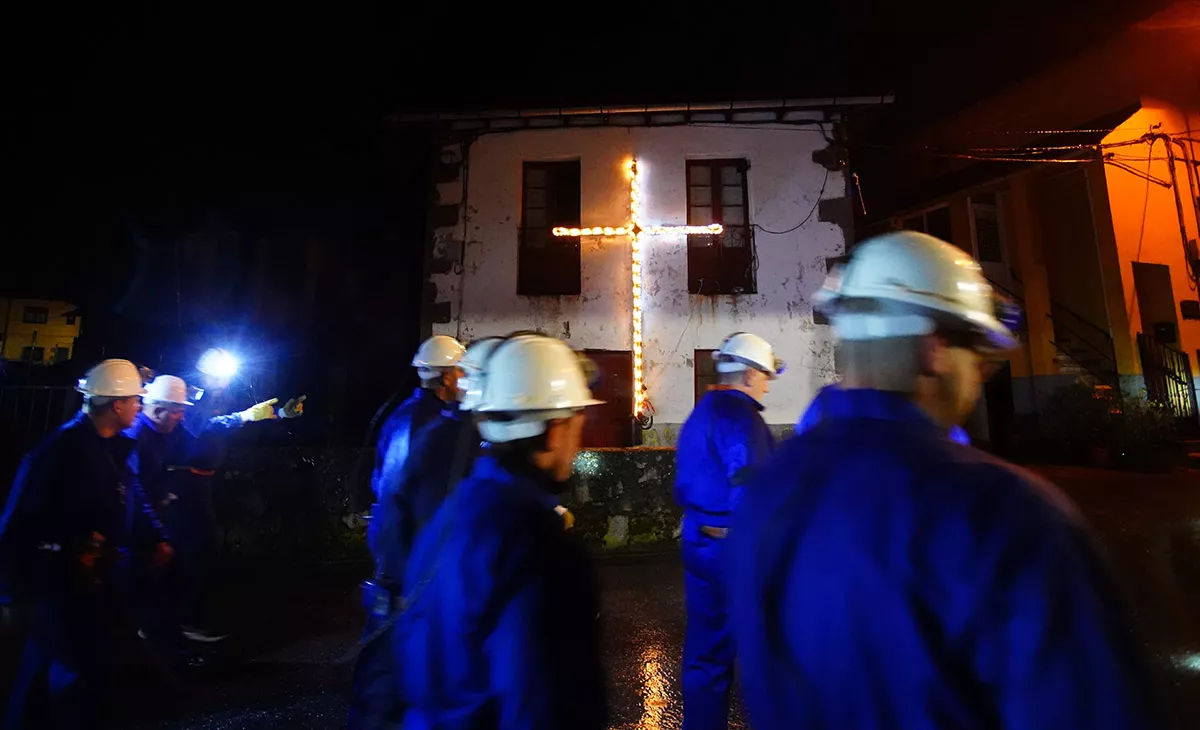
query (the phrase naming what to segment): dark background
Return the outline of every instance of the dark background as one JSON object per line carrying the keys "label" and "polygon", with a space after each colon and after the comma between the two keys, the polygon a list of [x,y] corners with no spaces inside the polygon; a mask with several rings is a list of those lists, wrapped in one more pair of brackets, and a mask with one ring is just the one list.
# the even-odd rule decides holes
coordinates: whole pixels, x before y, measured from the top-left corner
{"label": "dark background", "polygon": [[[851,166],[864,172],[864,192],[869,195],[872,176],[903,176],[903,160],[888,151],[910,130],[966,104],[1153,11],[1156,2],[903,3],[861,0],[813,7],[795,3],[772,10],[699,3],[671,15],[617,4],[493,8],[493,16],[460,6],[440,15],[430,9],[299,10],[211,5],[105,8],[45,7],[3,11],[4,89],[0,105],[0,165],[5,181],[0,229],[4,257],[0,294],[65,299],[80,305],[85,330],[72,363],[37,377],[69,382],[102,356],[124,356],[164,370],[184,373],[206,346],[227,344],[247,355],[257,394],[309,394],[311,416],[292,429],[311,440],[360,441],[371,416],[386,396],[414,385],[408,362],[420,339],[419,310],[433,130],[395,124],[400,111],[896,94],[892,108],[853,128]],[[33,376],[10,366],[5,378],[25,381]]]}

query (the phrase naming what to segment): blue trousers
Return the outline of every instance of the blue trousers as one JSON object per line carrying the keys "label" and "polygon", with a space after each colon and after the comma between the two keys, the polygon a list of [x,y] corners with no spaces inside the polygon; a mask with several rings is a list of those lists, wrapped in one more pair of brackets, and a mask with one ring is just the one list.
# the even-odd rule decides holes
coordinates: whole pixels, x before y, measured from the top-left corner
{"label": "blue trousers", "polygon": [[378,633],[383,618],[368,614],[364,637],[371,639],[361,650],[355,665],[347,726],[349,730],[399,730],[403,721],[403,704],[398,700],[397,679],[394,669],[392,650],[392,632],[390,628]]}
{"label": "blue trousers", "polygon": [[702,535],[689,536],[685,531],[682,551],[685,573],[685,589],[687,622],[684,640],[682,677],[684,730],[727,730],[731,689],[734,673],[735,652],[729,624],[729,612],[726,589],[723,540]]}

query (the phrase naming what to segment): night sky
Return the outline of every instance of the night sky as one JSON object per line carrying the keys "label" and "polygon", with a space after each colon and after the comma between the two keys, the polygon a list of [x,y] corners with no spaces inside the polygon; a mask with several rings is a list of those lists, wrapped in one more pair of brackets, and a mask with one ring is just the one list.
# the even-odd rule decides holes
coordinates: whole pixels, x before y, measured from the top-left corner
{"label": "night sky", "polygon": [[[310,14],[207,4],[142,13],[41,6],[5,19],[5,91],[0,110],[0,167],[7,178],[5,215],[0,218],[6,261],[0,280],[3,293],[66,298],[83,306],[90,338],[79,347],[103,347],[148,361],[184,357],[214,331],[264,332],[293,359],[292,375],[335,391],[336,373],[355,372],[355,386],[340,396],[364,404],[339,417],[343,423],[362,423],[384,395],[409,381],[407,362],[416,343],[430,144],[421,132],[393,127],[388,117],[405,110],[671,102],[896,93],[896,105],[862,134],[884,143],[1084,45],[1155,8],[1155,2],[886,3],[861,0],[812,8],[798,2],[777,10],[730,14],[733,4],[689,4],[687,13],[623,15],[624,4],[559,5],[553,15],[523,17],[509,6],[496,6],[495,18],[454,7],[452,15],[398,6],[386,12],[328,11]],[[181,269],[179,247],[200,236],[223,241],[207,279]],[[305,261],[318,256],[322,279],[303,307]],[[253,321],[244,312],[263,296],[280,310]],[[261,254],[271,274],[265,284],[253,276]]]}

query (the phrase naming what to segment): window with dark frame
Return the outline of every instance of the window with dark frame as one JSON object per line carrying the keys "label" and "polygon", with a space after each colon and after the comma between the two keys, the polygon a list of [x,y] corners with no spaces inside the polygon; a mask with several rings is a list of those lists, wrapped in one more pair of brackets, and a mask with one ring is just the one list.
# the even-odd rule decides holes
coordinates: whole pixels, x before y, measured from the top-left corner
{"label": "window with dark frame", "polygon": [[695,349],[694,354],[694,403],[698,403],[707,391],[712,387],[718,385],[719,381],[713,357],[714,349]]}
{"label": "window with dark frame", "polygon": [[579,160],[547,162],[525,162],[523,166],[521,216],[520,220],[517,293],[523,296],[577,295],[581,293],[581,258],[579,237],[555,237],[551,231],[556,227],[577,228],[581,226],[581,169]]}
{"label": "window with dark frame", "polygon": [[51,350],[52,363],[56,364],[66,362],[70,360],[70,347],[56,347]]}
{"label": "window with dark frame", "polygon": [[22,350],[21,360],[25,362],[38,363],[43,363],[45,356],[45,347],[24,347]]}
{"label": "window with dark frame", "polygon": [[77,315],[73,314],[65,315],[66,324],[69,326],[74,326],[76,323],[76,319]]}
{"label": "window with dark frame", "polygon": [[1004,251],[1003,228],[998,201],[998,196],[994,193],[985,193],[969,196],[976,259],[982,263],[1004,263]]}
{"label": "window with dark frame", "polygon": [[35,324],[45,324],[48,322],[49,310],[47,307],[35,306],[24,306],[22,323]]}
{"label": "window with dark frame", "polygon": [[743,159],[689,160],[686,166],[687,184],[687,224],[700,226],[718,223],[725,229],[718,235],[688,235],[688,293],[708,295],[756,293],[756,261],[752,228],[749,219],[747,180],[748,161]]}

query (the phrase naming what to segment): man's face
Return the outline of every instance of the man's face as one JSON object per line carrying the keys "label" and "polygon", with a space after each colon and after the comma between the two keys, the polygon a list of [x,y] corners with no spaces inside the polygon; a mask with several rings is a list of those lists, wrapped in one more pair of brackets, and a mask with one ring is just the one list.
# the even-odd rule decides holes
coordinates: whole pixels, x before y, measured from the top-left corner
{"label": "man's face", "polygon": [[120,426],[123,429],[131,426],[142,408],[141,398],[137,396],[130,396],[117,399],[113,402],[113,411],[116,415]]}
{"label": "man's face", "polygon": [[939,341],[934,358],[934,370],[938,386],[938,396],[943,413],[955,424],[962,424],[970,417],[982,396],[983,384],[995,371],[994,362],[984,357],[978,348],[968,343],[958,342],[958,337]]}
{"label": "man's face", "polygon": [[180,405],[156,403],[146,407],[147,415],[154,424],[157,432],[165,434],[173,432],[184,418],[185,412],[185,407]]}
{"label": "man's face", "polygon": [[562,483],[567,481],[572,473],[575,459],[581,445],[583,428],[586,417],[584,411],[580,411],[567,418],[553,421],[548,425],[547,438],[547,448],[552,457],[551,462],[551,476],[557,482]]}
{"label": "man's face", "polygon": [[761,403],[763,399],[770,391],[770,377],[764,372],[752,368],[746,371],[746,392],[757,401]]}

